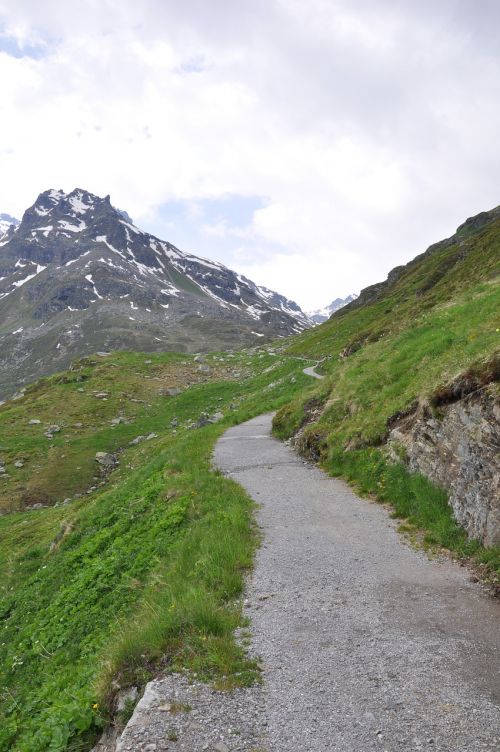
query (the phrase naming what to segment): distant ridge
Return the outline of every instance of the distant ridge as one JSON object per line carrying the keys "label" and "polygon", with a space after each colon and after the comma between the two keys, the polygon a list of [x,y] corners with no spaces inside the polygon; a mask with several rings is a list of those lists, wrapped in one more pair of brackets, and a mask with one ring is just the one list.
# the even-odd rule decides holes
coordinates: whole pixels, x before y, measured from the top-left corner
{"label": "distant ridge", "polygon": [[184,253],[171,244],[136,228],[127,213],[112,206],[109,196],[102,198],[80,188],[68,193],[53,189],[42,192],[17,225],[8,216],[0,241],[0,344],[4,357],[0,366],[0,397],[38,377],[67,367],[73,358],[98,351],[122,349],[148,351],[176,350],[189,352],[247,345],[300,332],[313,324],[296,303],[271,290],[257,285],[219,263]]}
{"label": "distant ridge", "polygon": [[351,294],[344,299],[340,298],[333,300],[331,304],[323,308],[308,313],[309,318],[316,324],[320,324],[329,319],[332,314],[346,305],[356,300],[358,296],[357,294]]}
{"label": "distant ridge", "polygon": [[20,220],[17,219],[5,213],[0,213],[0,240],[2,239],[10,228],[12,226],[16,227],[20,224]]}

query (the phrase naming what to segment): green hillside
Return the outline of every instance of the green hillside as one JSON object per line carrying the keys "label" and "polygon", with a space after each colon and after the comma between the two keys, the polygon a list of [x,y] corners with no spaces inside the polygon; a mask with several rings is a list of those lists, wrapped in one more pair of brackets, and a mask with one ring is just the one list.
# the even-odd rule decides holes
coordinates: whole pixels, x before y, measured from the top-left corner
{"label": "green hillside", "polygon": [[[320,461],[330,473],[343,476],[355,483],[360,491],[393,503],[397,513],[428,531],[426,540],[463,553],[471,553],[478,544],[468,542],[451,519],[444,492],[433,489],[424,478],[411,478],[402,465],[394,466],[387,463],[384,447],[392,417],[406,413],[419,402],[435,408],[457,378],[471,391],[484,386],[498,394],[500,370],[500,216],[496,210],[464,223],[453,238],[437,244],[406,266],[394,270],[387,282],[364,291],[358,300],[338,312],[325,324],[292,340],[286,353],[321,359],[325,379],[299,395],[279,412],[273,423],[276,436],[287,438],[301,429],[297,442],[300,450]],[[498,553],[491,551],[484,559],[497,561]]]}
{"label": "green hillside", "polygon": [[[250,500],[238,485],[210,469],[214,442],[227,427],[269,410],[278,410],[274,431],[282,438],[297,433],[300,450],[323,463],[324,469],[353,481],[361,492],[391,503],[408,531],[430,544],[449,547],[457,556],[472,557],[493,582],[500,560],[499,551],[471,542],[453,520],[445,493],[420,476],[411,476],[402,464],[390,465],[383,450],[390,418],[419,400],[436,404],[456,377],[467,372],[464,384],[498,390],[500,220],[494,212],[461,227],[456,235],[391,275],[388,283],[376,285],[322,326],[268,348],[208,355],[205,364],[181,354],[115,353],[78,360],[69,371],[38,381],[16,400],[0,405],[0,511],[0,666],[2,685],[0,696],[0,749],[21,752],[88,750],[104,724],[126,720],[113,714],[118,689],[143,684],[160,669],[194,669],[198,676],[228,687],[258,680],[258,667],[235,642],[232,631],[243,622],[238,598],[257,543]],[[303,367],[318,360],[326,378],[319,383],[302,374]]]}
{"label": "green hillside", "polygon": [[[250,566],[256,539],[251,517],[252,504],[240,487],[209,469],[214,441],[228,426],[279,406],[310,380],[302,374],[303,362],[262,351],[209,356],[201,367],[187,356],[116,353],[106,358],[85,358],[70,371],[38,382],[20,399],[0,407],[1,455],[9,476],[0,478],[3,507],[19,510],[0,517],[0,663],[2,675],[0,749],[26,752],[89,748],[99,728],[107,721],[118,686],[141,685],[160,667],[193,667],[199,675],[230,685],[255,680],[256,669],[233,640],[233,629],[242,622],[238,600],[244,571]],[[120,463],[104,476],[96,475],[96,452],[113,453]],[[208,415],[224,414],[220,422],[204,424]],[[43,434],[49,425],[59,425],[51,440]],[[129,445],[139,436],[157,435]],[[27,510],[35,502],[49,506]],[[16,458],[22,458],[23,468],[15,468]],[[169,397],[168,388],[181,391]]]}
{"label": "green hillside", "polygon": [[358,301],[337,312],[326,324],[293,339],[286,353],[324,360],[321,368],[328,379],[318,390],[322,402],[329,403],[320,423],[341,442],[356,440],[367,445],[381,443],[385,437],[387,419],[396,412],[403,410],[416,398],[425,396],[475,364],[480,368],[500,347],[499,322],[500,300],[500,218],[473,237],[436,247],[431,254],[409,264],[394,283],[382,289],[375,300],[360,306]]}

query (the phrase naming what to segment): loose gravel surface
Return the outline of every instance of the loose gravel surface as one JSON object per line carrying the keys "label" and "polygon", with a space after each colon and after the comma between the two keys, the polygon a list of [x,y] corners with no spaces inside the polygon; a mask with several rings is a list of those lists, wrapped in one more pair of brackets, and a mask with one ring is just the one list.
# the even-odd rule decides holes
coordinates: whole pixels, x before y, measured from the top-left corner
{"label": "loose gravel surface", "polygon": [[116,752],[165,752],[169,750],[200,752],[207,750],[211,752],[260,752],[263,748],[263,721],[264,716],[263,693],[261,688],[237,689],[230,693],[220,692],[198,682],[190,682],[185,676],[173,674],[150,682],[116,748]]}
{"label": "loose gravel surface", "polygon": [[[500,750],[499,604],[469,579],[468,571],[447,560],[431,560],[405,543],[384,508],[359,498],[344,484],[299,459],[292,450],[270,437],[271,416],[263,416],[231,429],[218,441],[215,458],[218,468],[243,485],[259,504],[257,517],[264,533],[244,605],[251,620],[252,652],[262,657],[264,685],[225,694],[175,675],[151,683],[119,745],[117,750],[180,750],[222,752],[410,752],[420,750],[467,752]],[[186,709],[172,713],[172,703],[184,704]]]}
{"label": "loose gravel surface", "polygon": [[311,366],[303,369],[304,374],[314,378],[320,380],[324,378],[324,376],[319,374],[315,371],[316,366]]}

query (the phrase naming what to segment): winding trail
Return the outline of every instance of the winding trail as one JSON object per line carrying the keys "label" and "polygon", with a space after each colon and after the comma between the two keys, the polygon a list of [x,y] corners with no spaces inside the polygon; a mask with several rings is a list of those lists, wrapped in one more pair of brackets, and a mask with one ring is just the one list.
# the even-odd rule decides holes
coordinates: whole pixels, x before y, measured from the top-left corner
{"label": "winding trail", "polygon": [[319,380],[324,379],[324,376],[317,373],[315,369],[317,364],[312,366],[304,368],[303,371],[304,374]]}
{"label": "winding trail", "polygon": [[[358,498],[344,483],[301,461],[294,452],[270,436],[271,416],[265,415],[228,430],[216,445],[216,466],[243,486],[259,504],[258,520],[264,534],[247,597],[253,639],[252,650],[263,658],[264,682],[262,702],[263,748],[273,752],[405,752],[428,749],[443,752],[471,752],[500,750],[499,604],[488,597],[477,584],[470,583],[468,571],[446,560],[431,560],[405,543],[383,507]],[[248,749],[243,743],[227,749]]]}
{"label": "winding trail", "polygon": [[371,752],[498,752],[500,746],[499,603],[489,598],[478,584],[471,583],[468,571],[446,560],[432,560],[406,543],[383,507],[358,498],[342,481],[330,478],[314,466],[304,463],[293,451],[270,436],[271,416],[265,415],[230,429],[217,442],[214,460],[221,471],[242,485],[258,503],[257,518],[264,537],[248,587],[245,608],[250,620],[251,652],[262,658],[264,685],[223,692],[184,676],[169,673],[150,682],[118,743],[103,739],[94,752]]}

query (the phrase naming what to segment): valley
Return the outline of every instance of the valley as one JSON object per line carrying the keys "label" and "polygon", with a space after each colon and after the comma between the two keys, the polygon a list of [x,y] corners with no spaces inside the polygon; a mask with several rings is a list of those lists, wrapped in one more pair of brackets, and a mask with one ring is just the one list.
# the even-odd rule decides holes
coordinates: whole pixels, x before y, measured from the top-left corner
{"label": "valley", "polygon": [[[159,673],[184,672],[225,691],[254,685],[262,675],[259,662],[234,635],[249,626],[241,597],[261,539],[254,520],[255,503],[233,478],[213,471],[212,456],[216,442],[229,428],[274,410],[273,432],[329,474],[347,479],[359,496],[384,504],[397,521],[404,546],[416,546],[420,557],[450,557],[469,567],[481,599],[498,593],[500,550],[496,534],[495,461],[488,453],[497,441],[500,218],[495,210],[465,223],[452,238],[437,244],[405,267],[398,267],[385,282],[368,289],[322,325],[286,337],[266,335],[266,340],[236,349],[207,348],[204,354],[101,349],[72,358],[68,369],[45,375],[42,358],[38,378],[0,405],[0,630],[0,663],[4,680],[0,749],[22,752],[90,750],[104,729],[124,727],[136,701],[123,699],[133,686],[138,692]],[[461,526],[457,497],[471,456],[484,469]],[[461,420],[460,444],[466,463],[453,461],[453,472],[434,435]],[[450,485],[434,479],[443,470]],[[12,292],[1,303],[18,300]],[[419,469],[430,458],[433,468]],[[13,306],[9,326],[18,314]]]}

